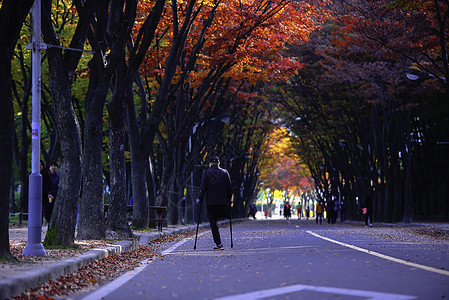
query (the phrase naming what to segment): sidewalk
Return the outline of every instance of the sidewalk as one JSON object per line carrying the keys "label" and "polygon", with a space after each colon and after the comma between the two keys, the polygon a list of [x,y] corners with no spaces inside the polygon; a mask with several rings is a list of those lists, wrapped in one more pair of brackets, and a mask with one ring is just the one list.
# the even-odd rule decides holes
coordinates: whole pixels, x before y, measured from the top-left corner
{"label": "sidewalk", "polygon": [[[32,257],[34,261],[24,261],[8,263],[1,263],[0,288],[0,299],[5,299],[16,296],[28,289],[37,287],[41,284],[53,279],[76,272],[81,268],[96,260],[106,257],[113,254],[119,254],[137,249],[139,245],[147,245],[152,241],[167,235],[180,234],[189,230],[196,230],[196,225],[191,225],[187,226],[172,226],[164,227],[162,232],[133,231],[137,239],[133,240],[127,240],[115,242],[101,241],[94,241],[92,250],[85,251],[52,250],[58,253],[50,255],[47,253],[47,257]],[[26,244],[28,237],[28,228],[9,228],[10,245]],[[42,226],[42,240],[45,236],[46,230],[46,226]],[[200,227],[208,226],[208,224],[200,224]],[[48,252],[53,251],[45,249]]]}

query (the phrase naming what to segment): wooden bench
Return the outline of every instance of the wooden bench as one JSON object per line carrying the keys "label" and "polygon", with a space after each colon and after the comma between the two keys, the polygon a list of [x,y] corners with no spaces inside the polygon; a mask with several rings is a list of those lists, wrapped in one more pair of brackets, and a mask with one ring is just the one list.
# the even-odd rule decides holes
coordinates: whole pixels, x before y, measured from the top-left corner
{"label": "wooden bench", "polygon": [[149,206],[149,210],[153,210],[155,211],[156,217],[154,218],[150,218],[149,221],[149,226],[151,227],[152,224],[150,223],[155,222],[157,225],[158,231],[161,232],[162,232],[162,228],[164,224],[165,225],[167,221],[166,217],[167,207],[161,206]]}
{"label": "wooden bench", "polygon": [[[108,209],[109,211],[109,207],[110,205],[108,204],[104,204],[104,216],[106,220],[107,214]],[[133,210],[133,206],[131,205],[126,205],[127,211],[127,216],[130,212],[132,215]]]}
{"label": "wooden bench", "polygon": [[[162,228],[167,222],[166,216],[167,208],[168,207],[160,206],[149,206],[149,210],[151,211],[151,210],[155,211],[156,217],[154,218],[150,218],[149,221],[149,225],[151,228],[151,222],[155,222],[157,226],[159,232],[162,232]],[[105,219],[107,216],[107,212],[109,209],[109,204],[104,204],[104,213]],[[127,205],[127,214],[130,213],[132,214],[133,210],[133,205]]]}

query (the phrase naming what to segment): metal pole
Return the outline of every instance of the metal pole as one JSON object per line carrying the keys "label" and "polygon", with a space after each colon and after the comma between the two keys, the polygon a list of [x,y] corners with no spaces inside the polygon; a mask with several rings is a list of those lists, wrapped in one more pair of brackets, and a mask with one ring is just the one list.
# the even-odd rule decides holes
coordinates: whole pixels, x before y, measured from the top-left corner
{"label": "metal pole", "polygon": [[232,207],[230,203],[229,219],[230,221],[230,232],[231,244],[231,248],[233,248],[233,244],[232,229]]}
{"label": "metal pole", "polygon": [[203,201],[200,201],[199,206],[200,204],[199,211],[197,225],[195,238],[194,249],[195,251],[196,249],[197,239],[199,227],[199,225],[201,221],[201,210],[203,203]]}
{"label": "metal pole", "polygon": [[32,130],[31,134],[32,142],[32,157],[31,166],[32,172],[29,177],[29,195],[28,200],[29,204],[28,227],[28,242],[23,252],[24,255],[42,256],[46,256],[46,253],[41,242],[42,226],[42,177],[40,173],[40,120],[41,72],[41,0],[35,0],[32,10],[33,27],[32,46]]}

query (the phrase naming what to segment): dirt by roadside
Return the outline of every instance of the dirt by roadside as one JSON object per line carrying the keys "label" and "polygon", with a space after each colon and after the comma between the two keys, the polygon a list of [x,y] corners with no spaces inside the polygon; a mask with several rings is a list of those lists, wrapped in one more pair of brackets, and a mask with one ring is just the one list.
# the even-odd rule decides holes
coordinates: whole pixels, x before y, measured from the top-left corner
{"label": "dirt by roadside", "polygon": [[[1,273],[0,278],[4,278],[42,266],[49,264],[85,253],[93,249],[103,249],[115,245],[114,241],[98,240],[81,240],[75,241],[76,248],[64,249],[45,249],[47,256],[31,256],[22,254],[28,239],[28,228],[22,224],[21,226],[12,224],[9,229],[10,251],[15,258],[15,260],[5,261],[0,262]],[[42,240],[44,239],[48,227],[45,224],[42,228]]]}
{"label": "dirt by roadside", "polygon": [[[109,280],[118,276],[137,267],[142,260],[149,259],[153,259],[161,255],[156,252],[160,245],[166,242],[184,238],[186,236],[192,234],[191,230],[181,234],[170,235],[169,232],[177,229],[181,226],[171,226],[164,228],[166,235],[152,241],[145,245],[140,245],[133,250],[110,255],[106,257],[96,260],[80,268],[76,272],[56,278],[38,286],[39,287],[27,290],[11,299],[40,299],[54,299],[55,296],[60,296],[77,292],[84,289],[88,289],[106,280]],[[70,259],[81,255],[95,249],[106,249],[121,242],[119,241],[108,240],[86,241],[75,240],[77,247],[73,249],[45,249],[47,256],[41,257],[22,255],[23,250],[27,242],[28,236],[27,227],[21,226],[12,226],[10,229],[10,250],[17,260],[0,262],[0,269],[1,271],[0,280],[16,276],[21,276],[27,272],[34,272],[42,266],[54,264],[60,260]],[[134,231],[137,240],[140,235],[154,235],[154,231]],[[42,238],[44,239],[47,227],[43,226]]]}

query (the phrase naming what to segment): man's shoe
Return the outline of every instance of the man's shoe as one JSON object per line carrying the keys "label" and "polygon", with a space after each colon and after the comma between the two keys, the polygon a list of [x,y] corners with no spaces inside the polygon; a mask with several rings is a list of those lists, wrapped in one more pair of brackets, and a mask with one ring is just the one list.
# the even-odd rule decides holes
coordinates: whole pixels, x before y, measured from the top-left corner
{"label": "man's shoe", "polygon": [[223,244],[221,244],[216,246],[212,249],[216,251],[221,250],[225,250],[223,248]]}

